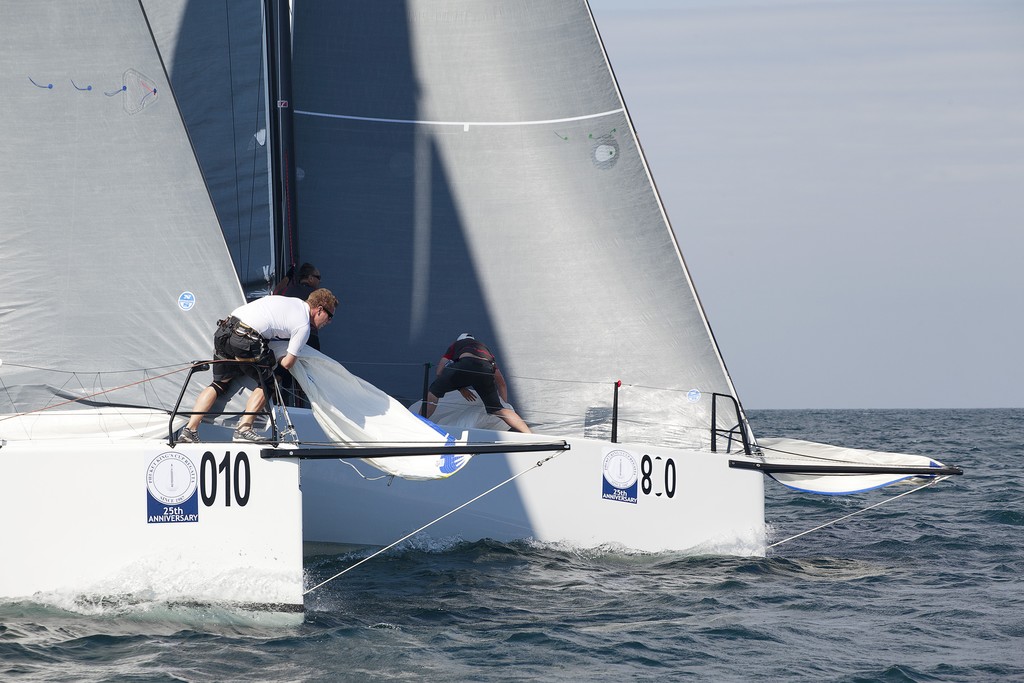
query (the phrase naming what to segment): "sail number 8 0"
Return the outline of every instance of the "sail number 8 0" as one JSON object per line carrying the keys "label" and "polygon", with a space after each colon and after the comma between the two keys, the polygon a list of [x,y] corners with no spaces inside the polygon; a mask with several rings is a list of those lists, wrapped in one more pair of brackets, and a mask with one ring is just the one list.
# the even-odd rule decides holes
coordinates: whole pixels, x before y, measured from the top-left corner
{"label": "sail number 8 0", "polygon": [[[663,461],[661,456],[656,456],[652,459],[650,455],[644,454],[641,460],[641,487],[643,494],[649,495],[653,492],[658,497],[664,495],[668,498],[673,498],[676,491],[676,468],[673,458],[668,458]],[[661,468],[661,472],[655,472],[656,468]],[[662,489],[655,492],[656,487]],[[659,483],[663,486],[657,487]]]}

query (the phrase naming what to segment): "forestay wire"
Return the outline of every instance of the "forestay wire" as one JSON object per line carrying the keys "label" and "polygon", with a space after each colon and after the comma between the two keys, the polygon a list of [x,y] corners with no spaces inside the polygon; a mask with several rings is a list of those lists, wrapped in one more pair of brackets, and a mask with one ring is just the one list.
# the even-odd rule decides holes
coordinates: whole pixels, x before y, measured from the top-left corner
{"label": "forestay wire", "polygon": [[768,549],[778,546],[803,536],[835,524],[872,509],[902,497],[934,485],[949,478],[949,475],[942,476],[915,488],[879,502],[875,504],[848,514],[836,519],[782,540],[778,541],[767,546]]}
{"label": "forestay wire", "polygon": [[455,508],[366,557],[353,564],[335,575],[304,591],[304,596],[320,588],[366,562],[380,555],[422,531],[498,489],[508,484],[531,471],[540,467],[552,459],[560,455],[565,451],[559,451],[537,462],[530,467],[512,476],[460,505]]}

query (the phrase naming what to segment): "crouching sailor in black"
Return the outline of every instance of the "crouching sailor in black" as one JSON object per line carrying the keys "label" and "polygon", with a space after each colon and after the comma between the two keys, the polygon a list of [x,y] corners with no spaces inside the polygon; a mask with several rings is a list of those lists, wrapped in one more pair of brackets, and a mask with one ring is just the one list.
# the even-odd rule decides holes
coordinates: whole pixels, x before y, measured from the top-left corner
{"label": "crouching sailor in black", "polygon": [[[280,362],[281,368],[289,369],[295,364],[298,354],[306,344],[311,330],[322,328],[332,320],[339,301],[328,289],[318,289],[310,294],[307,300],[275,295],[264,297],[235,309],[227,319],[221,321],[214,335],[214,360],[254,360],[251,366],[214,362],[213,367],[213,382],[199,394],[188,423],[180,432],[178,442],[199,443],[197,430],[201,420],[234,379],[245,372],[270,387],[273,380],[273,371],[277,361],[267,342],[271,340],[288,340],[287,352]],[[265,441],[252,427],[255,416],[264,406],[266,399],[261,383],[253,391],[246,404],[246,414],[241,417],[234,433],[234,441]]]}
{"label": "crouching sailor in black", "polygon": [[469,401],[475,401],[476,397],[467,387],[471,387],[480,395],[487,412],[505,421],[516,432],[531,433],[530,429],[518,414],[510,408],[506,408],[502,403],[508,401],[506,382],[489,349],[470,334],[463,332],[442,356],[437,368],[437,379],[429,386],[424,416],[428,418],[435,412],[438,399],[456,388]]}

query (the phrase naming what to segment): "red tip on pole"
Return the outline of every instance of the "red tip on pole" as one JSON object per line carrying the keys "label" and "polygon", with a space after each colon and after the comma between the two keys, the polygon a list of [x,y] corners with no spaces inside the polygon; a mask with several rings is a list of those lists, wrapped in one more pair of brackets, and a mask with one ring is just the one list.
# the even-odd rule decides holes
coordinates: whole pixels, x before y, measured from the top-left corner
{"label": "red tip on pole", "polygon": [[621,388],[622,384],[621,380],[617,380],[615,384],[616,387]]}

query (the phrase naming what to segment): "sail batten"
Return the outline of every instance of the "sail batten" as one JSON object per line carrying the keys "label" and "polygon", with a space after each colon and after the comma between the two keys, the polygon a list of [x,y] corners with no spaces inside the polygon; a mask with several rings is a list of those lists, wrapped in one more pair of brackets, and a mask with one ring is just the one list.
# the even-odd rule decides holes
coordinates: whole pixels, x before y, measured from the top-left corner
{"label": "sail batten", "polygon": [[389,123],[413,125],[454,126],[468,127],[549,125],[555,123],[563,123],[602,118],[608,116],[623,113],[623,108],[596,113],[543,120],[491,121],[471,121],[467,120],[453,121],[401,119],[391,118],[360,116],[301,110],[296,110],[294,114],[306,116],[381,123]]}

